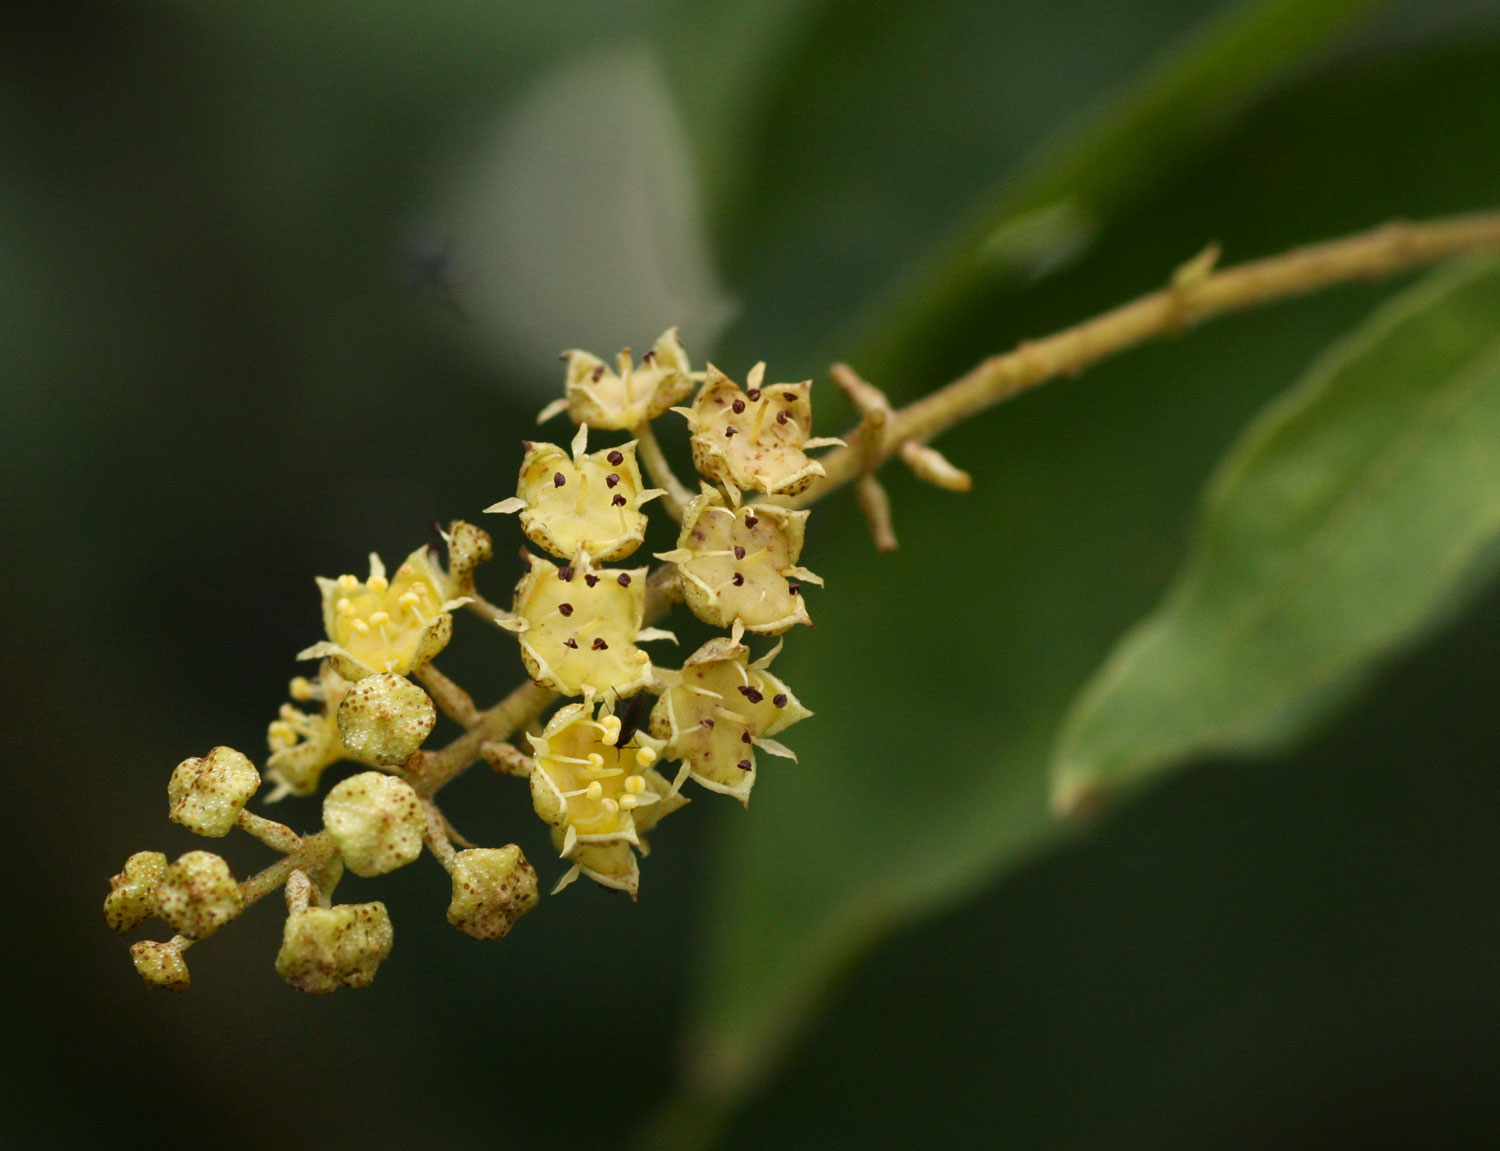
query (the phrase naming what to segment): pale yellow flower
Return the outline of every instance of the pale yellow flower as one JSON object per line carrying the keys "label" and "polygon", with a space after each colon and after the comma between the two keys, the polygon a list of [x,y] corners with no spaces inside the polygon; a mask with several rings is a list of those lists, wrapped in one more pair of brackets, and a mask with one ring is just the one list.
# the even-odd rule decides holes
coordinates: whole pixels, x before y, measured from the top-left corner
{"label": "pale yellow flower", "polygon": [[793,495],[803,490],[816,478],[826,474],[821,464],[805,455],[806,449],[843,443],[835,438],[808,439],[811,427],[811,381],[762,386],[765,364],[757,363],[747,378],[746,392],[710,364],[704,384],[689,408],[675,408],[689,420],[693,463],[700,474],[725,486],[736,503],[741,489],[776,495]]}
{"label": "pale yellow flower", "polygon": [[636,441],[587,453],[588,424],[582,425],[571,444],[571,455],[553,443],[528,443],[519,476],[517,495],[484,509],[491,513],[519,512],[522,530],[533,543],[566,560],[584,551],[595,561],[606,562],[621,559],[635,551],[643,540],[648,520],[640,506],[664,492],[645,487],[636,458]]}
{"label": "pale yellow flower", "polygon": [[465,597],[451,598],[453,580],[433,560],[427,548],[418,548],[400,566],[391,579],[377,554],[370,555],[370,575],[363,581],[346,574],[334,579],[316,578],[323,597],[324,624],[328,639],[299,652],[298,659],[329,659],[340,675],[353,682],[381,671],[404,675],[431,659],[445,647],[452,635],[452,610],[470,601]]}
{"label": "pale yellow flower", "polygon": [[629,348],[618,354],[616,370],[588,352],[573,350],[566,352],[565,397],[549,405],[539,416],[540,423],[565,410],[576,424],[587,424],[598,429],[631,431],[666,412],[689,394],[693,386],[689,362],[673,327],[663,334],[638,366],[634,365]]}
{"label": "pale yellow flower", "polygon": [[685,601],[697,618],[719,627],[742,626],[746,631],[768,635],[780,634],[799,624],[811,624],[801,590],[791,579],[822,585],[821,578],[797,564],[803,544],[807,511],[794,511],[770,504],[744,505],[730,509],[718,491],[704,484],[701,494],[690,502],[684,514],[678,548],[657,557],[678,565]]}

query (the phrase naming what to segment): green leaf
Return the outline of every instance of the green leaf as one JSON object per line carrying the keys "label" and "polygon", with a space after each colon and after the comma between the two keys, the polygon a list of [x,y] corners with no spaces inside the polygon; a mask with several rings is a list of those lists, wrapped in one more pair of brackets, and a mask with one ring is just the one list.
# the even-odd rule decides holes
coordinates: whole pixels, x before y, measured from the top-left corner
{"label": "green leaf", "polygon": [[1390,0],[1267,0],[1228,7],[1191,33],[1184,43],[1070,132],[1058,134],[1018,173],[989,194],[938,254],[881,300],[846,339],[866,349],[860,365],[879,378],[902,371],[935,330],[948,330],[988,287],[1021,283],[1074,259],[1109,221],[1192,156],[1204,137],[1292,66],[1386,4]]}
{"label": "green leaf", "polygon": [[1485,262],[1439,272],[1389,304],[1328,354],[1297,387],[1271,405],[1228,457],[1209,488],[1193,553],[1161,606],[1125,637],[1079,698],[1058,741],[1054,765],[1054,801],[1065,812],[1200,755],[1270,751],[1303,731],[1378,663],[1425,631],[1488,564],[1500,531],[1500,266]]}
{"label": "green leaf", "polygon": [[[788,734],[804,766],[782,769],[757,789],[754,818],[726,828],[688,1040],[684,1093],[652,1137],[693,1140],[769,1075],[838,977],[862,951],[895,927],[952,903],[1061,835],[1047,805],[1046,761],[1062,713],[1098,656],[1078,641],[1080,618],[1108,638],[1142,609],[1076,604],[1058,592],[1061,579],[1088,586],[1098,554],[1087,545],[1088,517],[1118,498],[1106,464],[1111,450],[1081,449],[1077,418],[1054,407],[1050,396],[1028,410],[1049,412],[1042,426],[1010,414],[1003,435],[986,434],[984,500],[967,515],[1005,526],[1006,546],[989,541],[980,569],[968,531],[955,531],[967,513],[892,478],[904,551],[875,567],[856,517],[815,514],[811,562],[839,592],[815,600],[816,643],[791,645],[777,667],[794,686],[823,684],[830,704],[803,693],[820,717]],[[1038,506],[1039,489],[1080,493],[1080,516]],[[1160,427],[1137,394],[1126,405],[1132,435]],[[1313,40],[1299,5],[1255,6],[1242,20],[1273,10]],[[1186,83],[1172,89],[1183,100],[1205,100],[1205,88]],[[1119,418],[1098,430],[1102,443],[1121,441]],[[1170,74],[1198,75],[1179,59],[1164,66]],[[978,620],[961,606],[975,602],[994,608]],[[1267,76],[1285,61],[1272,51],[1262,63]],[[1198,40],[1191,52],[1212,54],[1221,46]],[[912,693],[913,715],[902,716],[902,690]]]}

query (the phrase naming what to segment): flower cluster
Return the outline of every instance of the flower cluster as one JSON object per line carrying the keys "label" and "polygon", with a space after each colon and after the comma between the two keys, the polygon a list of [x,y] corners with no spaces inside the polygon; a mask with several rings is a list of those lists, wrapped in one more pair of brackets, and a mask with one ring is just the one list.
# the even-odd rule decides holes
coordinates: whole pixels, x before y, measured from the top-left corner
{"label": "flower cluster", "polygon": [[[155,917],[173,930],[169,941],[137,941],[130,952],[146,984],[181,991],[190,983],[184,953],[282,885],[288,912],[275,968],[290,986],[313,994],[369,984],[393,945],[392,921],[383,903],[337,904],[333,895],[344,871],[375,877],[408,865],[427,849],[453,879],[448,921],[475,939],[501,939],[538,901],[538,876],[518,846],[474,847],[455,834],[433,795],[478,758],[529,782],[531,804],[565,865],[554,891],[582,877],[636,897],[648,831],[689,801],[681,790],[689,780],[747,803],[757,776],[757,752],[793,757],[774,736],[810,714],[769,667],[782,642],[755,658],[746,637],[778,636],[811,621],[803,591],[821,580],[799,564],[808,514],[775,501],[803,490],[824,469],[806,450],[838,441],[811,439],[810,382],[764,385],[764,365],[755,365],[743,390],[714,367],[694,373],[673,328],[636,365],[627,349],[612,367],[583,351],[568,352],[563,396],[541,418],[567,412],[578,428],[568,445],[525,442],[515,495],[485,509],[514,515],[531,546],[508,609],[493,605],[475,587],[475,571],[493,552],[489,534],[460,520],[443,533],[444,549],[418,548],[392,572],[373,554],[365,577],[319,578],[324,636],[297,657],[318,662],[316,675],[292,680],[289,701],[269,726],[263,773],[248,756],[224,746],[178,764],[168,785],[168,816],[201,836],[218,838],[240,828],[286,858],[243,882],[213,852],[136,852],[111,882],[105,919],[119,933]],[[461,607],[515,634],[530,683],[485,711],[433,665],[449,642]],[[325,794],[321,830],[307,836],[246,809],[264,781],[272,784],[265,802],[318,793],[324,770],[343,761],[360,766]],[[648,647],[676,636],[650,624],[674,601],[725,634],[707,641],[677,667],[663,666]],[[672,410],[686,417],[691,457],[700,478],[696,495],[672,474],[650,424]],[[655,555],[660,565],[625,566],[646,542],[652,500],[678,523],[676,546]],[[466,731],[444,749],[424,749],[442,713]],[[590,431],[627,437],[590,451]]]}

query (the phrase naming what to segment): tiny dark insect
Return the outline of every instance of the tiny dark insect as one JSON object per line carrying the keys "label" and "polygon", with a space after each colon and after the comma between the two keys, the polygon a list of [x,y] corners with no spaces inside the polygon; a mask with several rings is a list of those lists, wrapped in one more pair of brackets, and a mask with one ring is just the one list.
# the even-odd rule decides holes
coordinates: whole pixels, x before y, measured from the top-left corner
{"label": "tiny dark insect", "polygon": [[615,746],[624,746],[637,731],[646,715],[652,697],[648,691],[641,691],[628,700],[623,711],[620,715],[621,727]]}

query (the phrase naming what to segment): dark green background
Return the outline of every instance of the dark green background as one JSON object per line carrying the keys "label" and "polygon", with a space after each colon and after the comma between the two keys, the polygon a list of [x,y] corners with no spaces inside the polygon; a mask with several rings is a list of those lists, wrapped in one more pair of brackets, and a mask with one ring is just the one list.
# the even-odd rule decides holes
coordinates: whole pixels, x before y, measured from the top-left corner
{"label": "dark green background", "polygon": [[[890,476],[903,550],[877,559],[846,495],[817,511],[804,560],[830,580],[779,667],[819,717],[788,735],[803,763],[767,767],[750,814],[707,796],[660,829],[637,906],[585,885],[543,905],[504,945],[476,945],[442,923],[447,880],[430,860],[379,881],[350,880],[340,897],[388,902],[398,942],[374,989],[315,1000],[287,992],[270,968],[280,929],[272,901],[189,954],[195,987],[182,997],[145,993],[98,913],[107,878],[132,850],[186,851],[197,842],[165,819],[164,782],[177,760],[223,742],[257,754],[299,648],[318,637],[312,575],[359,569],[371,547],[394,559],[427,539],[429,521],[473,514],[507,492],[556,361],[499,352],[481,314],[463,322],[392,271],[404,235],[424,225],[471,141],[564,58],[625,42],[657,51],[697,155],[714,261],[740,316],[715,347],[687,345],[736,373],[765,357],[775,377],[814,373],[856,319],[1050,136],[1100,106],[1216,6],[1194,2],[625,4],[176,3],[10,8],[0,20],[0,397],[8,801],[5,1136],[20,1147],[202,1140],[224,1146],[615,1146],[665,1098],[727,847],[742,822],[776,817],[777,774],[869,763],[869,785],[835,792],[798,824],[838,821],[844,805],[880,805],[882,771],[942,776],[998,726],[1026,724],[1006,684],[1035,682],[1060,705],[1174,572],[1200,482],[1245,420],[1388,290],[1368,285],[1220,323],[1177,343],[1143,350],[958,429],[942,445],[978,482],[960,499]],[[1496,1144],[1500,941],[1500,600],[1492,589],[1427,645],[1382,672],[1369,696],[1299,752],[1273,764],[1204,766],[890,942],[840,985],[819,1024],[725,1137],[729,1147],[974,1143],[1029,1147],[1421,1147]],[[885,380],[896,397],[915,395],[981,356],[1152,287],[1210,238],[1239,259],[1384,220],[1484,207],[1500,199],[1500,7],[1400,4],[1227,114],[1122,206],[1079,261],[1025,289],[985,294]],[[451,789],[454,821],[485,844],[515,838],[556,877],[521,786],[477,772]],[[512,641],[470,625],[443,662],[488,698],[519,678]],[[1046,647],[1007,651],[999,621],[1018,611],[1046,626]],[[505,525],[481,585],[502,599],[519,536]],[[619,269],[578,268],[579,283],[624,307],[633,287]],[[226,840],[223,851],[242,874],[267,860],[258,846]],[[278,816],[312,828],[317,804],[288,802]],[[818,736],[867,726],[868,743]]]}

